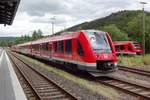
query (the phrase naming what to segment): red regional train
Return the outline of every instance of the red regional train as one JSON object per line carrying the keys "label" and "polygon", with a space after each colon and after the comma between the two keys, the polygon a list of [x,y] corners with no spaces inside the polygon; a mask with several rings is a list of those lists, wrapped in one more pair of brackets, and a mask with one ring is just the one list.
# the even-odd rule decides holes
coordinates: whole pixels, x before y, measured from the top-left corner
{"label": "red regional train", "polygon": [[26,54],[27,54],[51,61],[57,62],[65,64],[70,64],[78,69],[87,71],[89,72],[93,72],[105,74],[115,72],[117,69],[117,64],[116,57],[115,48],[111,39],[111,38],[107,32],[104,32],[96,30],[81,30],[83,31],[73,32],[69,32],[63,33],[57,36],[55,36],[49,37],[26,43],[13,46],[12,47],[13,50]]}
{"label": "red regional train", "polygon": [[116,52],[118,55],[123,54],[129,55],[129,54],[133,55],[138,54],[138,55],[143,53],[143,50],[141,44],[137,42],[133,41],[115,41],[114,43],[116,51]]}

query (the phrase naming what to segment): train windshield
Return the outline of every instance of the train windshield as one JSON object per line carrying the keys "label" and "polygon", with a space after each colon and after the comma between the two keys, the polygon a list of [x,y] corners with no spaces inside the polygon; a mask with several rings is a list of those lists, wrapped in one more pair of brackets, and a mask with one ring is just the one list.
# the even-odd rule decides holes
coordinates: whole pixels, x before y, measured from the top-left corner
{"label": "train windshield", "polygon": [[136,42],[131,43],[134,45],[136,49],[141,49],[139,44],[140,43]]}
{"label": "train windshield", "polygon": [[87,35],[89,39],[91,45],[94,51],[99,52],[111,52],[111,48],[105,33],[95,32],[87,32]]}

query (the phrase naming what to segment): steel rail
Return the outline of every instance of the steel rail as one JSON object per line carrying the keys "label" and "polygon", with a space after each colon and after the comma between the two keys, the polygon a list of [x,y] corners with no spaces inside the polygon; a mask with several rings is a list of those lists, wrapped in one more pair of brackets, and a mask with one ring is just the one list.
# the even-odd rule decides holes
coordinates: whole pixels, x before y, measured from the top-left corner
{"label": "steel rail", "polygon": [[[39,98],[42,100],[43,100],[43,98],[46,98],[44,94],[50,94],[46,92],[46,90],[41,92],[41,91],[39,92],[39,88],[45,88],[47,86],[48,88],[49,86],[48,86],[49,84],[48,83],[50,83],[50,86],[52,85],[55,86],[55,88],[57,88],[57,90],[59,90],[60,91],[60,93],[63,93],[64,96],[63,95],[61,99],[63,99],[63,97],[64,97],[64,100],[66,98],[70,100],[78,100],[79,97],[76,97],[70,93],[62,88],[56,82],[53,81],[48,78],[49,77],[42,73],[43,73],[35,69],[35,68],[32,67],[33,67],[22,60],[15,55],[14,54],[11,54],[11,58],[13,56],[14,58],[11,59],[16,63],[18,63],[16,64],[18,68],[24,76],[29,83]],[[34,77],[34,78],[37,78],[37,80],[39,80],[39,82],[37,81],[39,84],[36,84],[32,81],[36,79],[33,79],[33,76],[37,76],[37,77]],[[32,70],[31,72],[25,72],[25,70],[28,71]],[[33,86],[33,85],[41,85],[41,87],[38,86]],[[58,96],[61,96],[62,94],[59,94]],[[44,83],[44,80],[46,80],[46,82]],[[37,89],[37,88],[34,87],[40,87]],[[50,87],[50,88],[54,88],[54,87]],[[20,67],[22,65],[22,68]],[[58,92],[55,92],[55,93],[58,93]],[[29,76],[28,74],[30,74]],[[47,84],[46,82],[48,82]],[[43,94],[42,96],[41,94]],[[57,95],[56,98],[57,98]],[[31,69],[29,70],[29,69]],[[43,78],[41,79],[41,78]],[[45,79],[43,80],[43,79]],[[52,93],[52,94],[54,94]],[[15,60],[15,61],[14,60]],[[23,71],[24,70],[24,71]],[[31,74],[30,74],[31,73]],[[33,79],[33,80],[32,80]]]}
{"label": "steel rail", "polygon": [[114,78],[110,77],[106,77],[108,78],[104,80],[103,78],[103,80],[99,79],[98,78],[98,82],[99,82],[105,85],[110,86],[117,89],[133,95],[138,96],[141,98],[139,99],[150,100],[150,88],[146,87],[131,83],[131,82],[124,81],[113,77]]}
{"label": "steel rail", "polygon": [[135,68],[132,68],[124,66],[117,66],[119,67],[119,71],[120,70],[126,71],[134,73],[141,75],[147,76],[150,77],[150,71],[143,70]]}

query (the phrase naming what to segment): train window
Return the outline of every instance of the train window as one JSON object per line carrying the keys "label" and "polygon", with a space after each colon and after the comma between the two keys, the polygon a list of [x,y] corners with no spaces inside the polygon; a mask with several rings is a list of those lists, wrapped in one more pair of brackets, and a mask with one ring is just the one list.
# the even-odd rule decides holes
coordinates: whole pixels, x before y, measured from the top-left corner
{"label": "train window", "polygon": [[125,49],[124,45],[121,45],[120,48],[120,50],[125,50]]}
{"label": "train window", "polygon": [[34,44],[32,47],[33,50],[35,51],[39,51],[39,45],[38,44]]}
{"label": "train window", "polygon": [[65,44],[66,42],[65,50],[67,54],[71,54],[72,52],[72,41],[70,40],[66,40]]}
{"label": "train window", "polygon": [[128,47],[128,50],[131,51],[132,51],[132,49],[129,45]]}
{"label": "train window", "polygon": [[48,51],[48,43],[43,43],[42,46],[42,50],[47,51]]}
{"label": "train window", "polygon": [[49,44],[50,52],[52,51],[52,44],[51,43]]}
{"label": "train window", "polygon": [[133,42],[132,44],[134,45],[136,49],[140,49],[140,44],[137,42]]}
{"label": "train window", "polygon": [[48,52],[48,43],[46,43],[46,48],[45,48]]}
{"label": "train window", "polygon": [[57,52],[57,42],[55,42],[54,45],[54,50],[56,54]]}
{"label": "train window", "polygon": [[80,42],[79,41],[78,39],[77,44],[77,51],[80,56],[84,56],[83,48],[82,47]]}
{"label": "train window", "polygon": [[120,50],[120,46],[115,46],[117,52],[118,51]]}
{"label": "train window", "polygon": [[64,46],[63,41],[60,41],[59,43],[60,53],[63,53],[64,51]]}

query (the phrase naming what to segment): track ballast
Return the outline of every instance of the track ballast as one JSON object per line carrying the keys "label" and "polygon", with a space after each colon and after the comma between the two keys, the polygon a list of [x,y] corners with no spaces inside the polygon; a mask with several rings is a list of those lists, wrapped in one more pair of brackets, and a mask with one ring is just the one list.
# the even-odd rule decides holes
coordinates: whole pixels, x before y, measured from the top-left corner
{"label": "track ballast", "polygon": [[26,92],[29,92],[30,95],[31,93],[30,97],[26,97],[29,99],[34,98],[35,100],[39,99],[37,100],[77,100],[79,99],[67,91],[62,88],[57,84],[51,80],[45,75],[32,67],[13,54],[13,55],[9,53],[9,55],[11,59],[11,60],[15,66],[18,70],[23,78],[26,82],[26,85],[28,84],[29,86],[25,86],[29,88],[30,87],[30,91],[32,91],[32,93],[28,91],[25,91],[27,95],[28,93]]}

